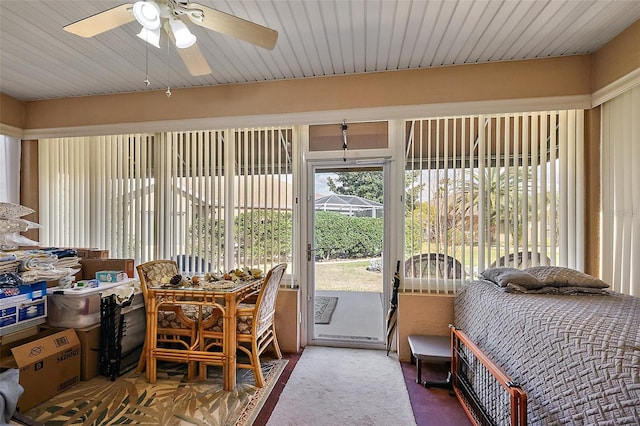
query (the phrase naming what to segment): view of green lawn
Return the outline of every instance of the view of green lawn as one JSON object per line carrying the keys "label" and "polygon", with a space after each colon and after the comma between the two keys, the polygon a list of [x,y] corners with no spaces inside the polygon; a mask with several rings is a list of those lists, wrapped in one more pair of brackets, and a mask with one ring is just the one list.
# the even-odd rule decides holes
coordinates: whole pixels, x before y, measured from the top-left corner
{"label": "view of green lawn", "polygon": [[381,272],[377,272],[366,270],[370,263],[370,259],[364,259],[360,260],[352,260],[336,261],[316,262],[315,277],[316,290],[345,291],[382,292],[383,284],[382,280],[383,276]]}

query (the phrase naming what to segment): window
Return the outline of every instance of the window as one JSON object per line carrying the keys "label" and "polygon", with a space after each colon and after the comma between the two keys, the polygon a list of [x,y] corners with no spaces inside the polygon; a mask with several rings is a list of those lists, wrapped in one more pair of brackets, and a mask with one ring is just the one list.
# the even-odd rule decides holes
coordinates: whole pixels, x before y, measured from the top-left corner
{"label": "window", "polygon": [[176,259],[187,273],[199,273],[209,270],[228,270],[235,267],[257,267],[266,271],[279,262],[292,262],[292,178],[291,151],[293,132],[290,128],[225,130],[53,139],[39,141],[40,175],[41,243],[48,245],[107,248],[112,257],[134,258],[138,264],[156,258]]}
{"label": "window", "polygon": [[406,181],[405,260],[405,291],[445,292],[453,290],[465,279],[476,277],[479,272],[491,266],[512,265],[523,267],[545,264],[579,267],[582,261],[581,226],[583,219],[579,207],[583,200],[582,181],[582,110],[440,118],[408,121],[406,125]]}

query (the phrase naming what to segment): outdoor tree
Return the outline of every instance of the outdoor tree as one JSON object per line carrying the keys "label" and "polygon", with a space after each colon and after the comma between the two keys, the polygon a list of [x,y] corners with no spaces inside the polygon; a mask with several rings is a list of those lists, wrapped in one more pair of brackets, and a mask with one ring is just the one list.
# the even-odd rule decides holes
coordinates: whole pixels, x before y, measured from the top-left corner
{"label": "outdoor tree", "polygon": [[[526,194],[527,198],[540,197],[531,186],[531,179],[524,179],[525,173],[529,176],[534,172],[529,168],[494,167],[488,168],[483,172],[467,170],[463,175],[440,179],[438,191],[440,200],[446,200],[448,208],[441,208],[442,215],[441,222],[445,225],[439,230],[445,234],[453,223],[466,224],[471,220],[475,220],[473,210],[478,211],[481,199],[484,200],[484,209],[489,229],[489,236],[493,241],[502,233],[507,235],[513,242],[521,243],[524,227],[529,225],[524,222],[524,215],[520,213],[523,207],[531,209],[532,204],[524,202],[523,198]],[[552,203],[541,202],[537,204],[542,208]],[[505,211],[509,213],[506,219],[504,215]],[[546,211],[537,214],[548,214]]]}
{"label": "outdoor tree", "polygon": [[437,241],[437,210],[430,202],[422,202],[416,204],[411,212],[408,212],[405,218],[405,249],[407,253],[419,253],[427,247],[423,247],[428,241]]}
{"label": "outdoor tree", "polygon": [[421,205],[422,194],[426,186],[425,182],[420,182],[421,171],[417,170],[411,171],[405,171],[405,203],[406,209],[409,213],[416,208],[420,203]]}
{"label": "outdoor tree", "polygon": [[336,176],[335,180],[331,177],[327,177],[327,183],[329,188],[333,193],[343,195],[355,195],[366,199],[372,201],[383,203],[383,171],[360,171],[358,172],[336,172]]}
{"label": "outdoor tree", "polygon": [[[500,212],[510,212],[517,211],[520,199],[520,179],[510,174],[508,169],[487,168],[483,171],[471,170],[462,171],[459,175],[449,176],[441,179],[438,188],[438,198],[447,204],[440,209],[441,214],[439,231],[442,239],[454,223],[467,224],[471,221],[477,222],[478,218],[476,216],[482,199],[484,203],[485,219],[489,227],[488,236],[493,240],[497,239],[499,227],[504,227],[499,216]],[[510,218],[508,229],[504,229],[513,240],[518,241],[522,233],[522,220],[521,215],[517,214]],[[473,231],[470,226],[469,230]]]}

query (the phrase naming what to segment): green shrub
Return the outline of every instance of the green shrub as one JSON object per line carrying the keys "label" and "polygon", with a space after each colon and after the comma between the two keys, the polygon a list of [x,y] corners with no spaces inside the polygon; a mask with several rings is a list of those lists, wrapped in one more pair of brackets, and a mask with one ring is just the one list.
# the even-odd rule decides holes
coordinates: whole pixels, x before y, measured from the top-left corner
{"label": "green shrub", "polygon": [[360,258],[381,256],[383,245],[383,218],[353,217],[333,212],[316,212],[315,219],[315,240],[316,257],[325,260],[340,258]]}

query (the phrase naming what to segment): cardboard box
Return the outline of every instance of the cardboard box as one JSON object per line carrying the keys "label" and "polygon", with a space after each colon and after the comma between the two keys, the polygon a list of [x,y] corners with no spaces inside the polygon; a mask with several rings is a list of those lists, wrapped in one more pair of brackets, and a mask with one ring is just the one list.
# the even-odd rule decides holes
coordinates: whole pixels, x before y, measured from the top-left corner
{"label": "cardboard box", "polygon": [[76,333],[79,339],[81,347],[80,378],[83,382],[99,375],[100,341],[100,334],[101,324],[96,324],[91,326],[78,329],[76,329]]}
{"label": "cardboard box", "polygon": [[80,343],[74,329],[67,329],[28,342],[11,348],[14,366],[4,365],[12,368],[19,367],[19,383],[24,388],[24,392],[18,401],[18,409],[22,412],[30,409],[73,386],[80,381]]}
{"label": "cardboard box", "polygon": [[88,257],[92,259],[108,259],[109,255],[109,250],[90,249],[89,252]]}
{"label": "cardboard box", "polygon": [[3,340],[3,343],[0,347],[0,369],[12,368],[16,368],[16,365],[11,353],[11,349],[13,348],[44,337],[63,331],[65,329],[51,327],[44,325],[36,325],[37,329],[35,333],[31,334],[7,341]]}
{"label": "cardboard box", "polygon": [[96,273],[100,271],[124,271],[129,278],[134,278],[134,259],[99,259],[83,258],[81,261],[83,279],[96,279]]}
{"label": "cardboard box", "polygon": [[0,370],[5,370],[8,368],[16,368],[16,363],[11,354],[11,349],[24,344],[62,331],[63,329],[37,325],[35,327],[37,328],[35,333],[20,337],[16,339],[12,339],[8,342],[3,339],[8,336],[3,336],[2,345],[0,348]]}
{"label": "cardboard box", "polygon": [[78,257],[83,258],[109,258],[109,251],[96,248],[82,247],[65,247],[65,249],[71,249],[76,251]]}
{"label": "cardboard box", "polygon": [[34,325],[32,326],[28,326],[4,335],[0,336],[0,347],[19,340],[28,338],[37,334],[39,330],[39,325]]}
{"label": "cardboard box", "polygon": [[46,321],[46,317],[40,317],[36,318],[27,320],[11,325],[0,328],[0,338],[23,330],[31,328],[35,326],[36,327],[43,325]]}
{"label": "cardboard box", "polygon": [[78,257],[83,258],[88,258],[90,253],[90,249],[86,248],[75,248],[76,252]]}

